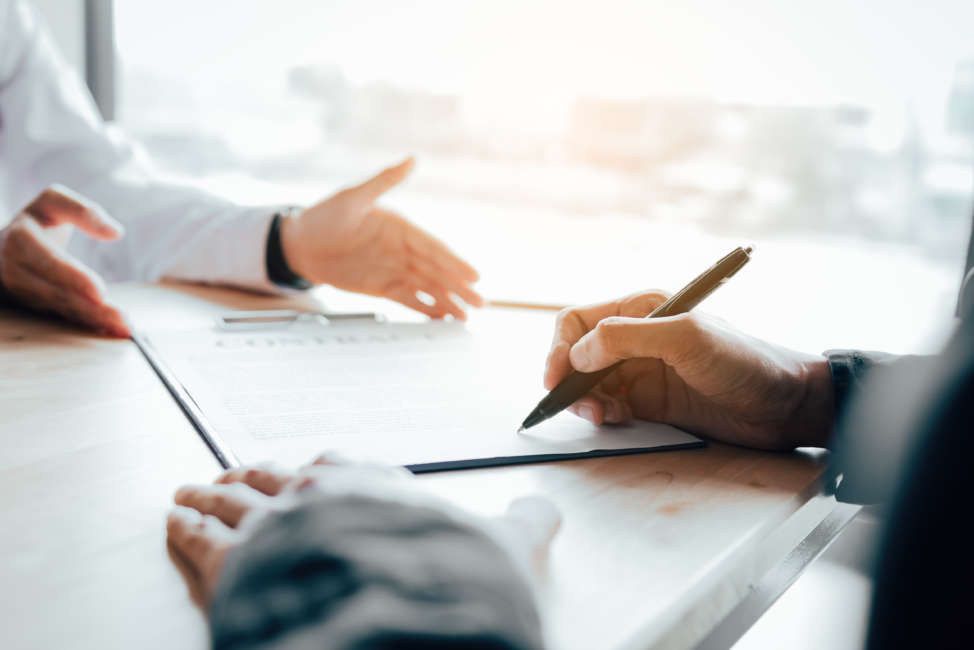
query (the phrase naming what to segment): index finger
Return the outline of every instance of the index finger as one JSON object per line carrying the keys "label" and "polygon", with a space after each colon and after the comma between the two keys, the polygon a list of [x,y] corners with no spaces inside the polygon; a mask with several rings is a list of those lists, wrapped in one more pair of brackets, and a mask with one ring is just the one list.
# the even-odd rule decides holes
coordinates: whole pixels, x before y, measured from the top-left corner
{"label": "index finger", "polygon": [[103,208],[65,187],[57,184],[46,189],[23,210],[46,227],[69,223],[91,236],[106,240],[117,239],[124,231],[122,225],[106,213]]}
{"label": "index finger", "polygon": [[573,370],[569,357],[569,353],[573,345],[602,320],[611,316],[644,317],[669,297],[668,292],[654,289],[633,294],[617,300],[566,309],[560,312],[556,320],[551,347],[547,358],[543,381],[546,389],[551,390],[567,375]]}

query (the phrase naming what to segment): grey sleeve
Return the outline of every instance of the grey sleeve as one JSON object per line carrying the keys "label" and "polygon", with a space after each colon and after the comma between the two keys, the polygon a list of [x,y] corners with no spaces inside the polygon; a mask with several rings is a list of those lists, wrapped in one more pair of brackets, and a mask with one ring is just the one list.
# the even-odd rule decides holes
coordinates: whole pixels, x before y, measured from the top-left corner
{"label": "grey sleeve", "polygon": [[366,497],[321,495],[293,509],[268,516],[245,543],[230,552],[211,605],[210,622],[214,649],[329,649],[432,648],[524,649],[542,647],[540,621],[531,590],[503,550],[488,535],[433,508],[397,504]]}

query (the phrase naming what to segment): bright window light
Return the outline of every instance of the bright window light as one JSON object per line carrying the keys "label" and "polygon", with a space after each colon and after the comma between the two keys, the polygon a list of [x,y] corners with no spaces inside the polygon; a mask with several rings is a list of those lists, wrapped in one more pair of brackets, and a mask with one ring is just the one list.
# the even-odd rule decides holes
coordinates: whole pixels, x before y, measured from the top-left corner
{"label": "bright window light", "polygon": [[703,306],[762,336],[807,349],[844,346],[910,351],[935,348],[951,317],[971,220],[974,165],[974,3],[964,0],[918,3],[904,0],[741,2],[437,0],[285,0],[263,3],[128,0],[116,3],[120,122],[147,148],[162,171],[243,202],[311,202],[411,153],[419,159],[414,178],[386,202],[441,237],[480,268],[489,297],[547,302],[592,301],[650,287],[676,289],[733,246],[754,241],[757,255],[745,273]]}

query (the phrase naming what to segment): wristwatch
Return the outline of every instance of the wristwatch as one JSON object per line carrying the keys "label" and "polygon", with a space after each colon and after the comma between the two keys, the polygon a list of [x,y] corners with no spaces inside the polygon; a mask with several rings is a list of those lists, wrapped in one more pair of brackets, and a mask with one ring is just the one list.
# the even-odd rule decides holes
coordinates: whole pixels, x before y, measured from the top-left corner
{"label": "wristwatch", "polygon": [[293,271],[287,262],[283,249],[280,231],[282,219],[291,217],[297,210],[297,208],[289,208],[274,215],[267,235],[265,259],[267,275],[271,282],[282,287],[303,290],[311,288],[313,283]]}

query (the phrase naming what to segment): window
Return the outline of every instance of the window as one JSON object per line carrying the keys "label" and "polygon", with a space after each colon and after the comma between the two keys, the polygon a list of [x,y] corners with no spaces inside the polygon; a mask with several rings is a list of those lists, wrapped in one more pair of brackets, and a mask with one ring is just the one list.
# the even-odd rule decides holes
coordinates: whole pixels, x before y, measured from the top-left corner
{"label": "window", "polygon": [[655,285],[675,290],[716,258],[743,241],[757,244],[753,264],[704,306],[750,331],[799,347],[858,346],[904,351],[934,348],[953,310],[971,217],[974,159],[974,4],[964,0],[923,3],[882,0],[812,2],[613,0],[578,2],[487,0],[354,1],[285,0],[261,3],[117,1],[118,120],[147,148],[165,172],[244,202],[311,202],[411,153],[420,161],[413,178],[387,202],[440,236],[482,270],[484,292],[496,298],[577,302],[604,298]]}

